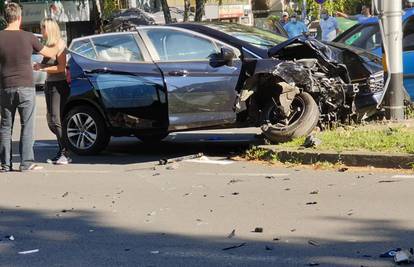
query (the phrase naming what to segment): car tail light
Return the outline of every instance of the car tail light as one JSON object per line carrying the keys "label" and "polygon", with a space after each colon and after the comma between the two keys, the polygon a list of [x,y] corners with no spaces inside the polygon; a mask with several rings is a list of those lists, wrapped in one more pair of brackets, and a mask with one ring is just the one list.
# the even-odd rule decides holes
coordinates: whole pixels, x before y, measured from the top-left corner
{"label": "car tail light", "polygon": [[67,66],[66,69],[66,80],[69,85],[71,82],[71,75],[69,66]]}

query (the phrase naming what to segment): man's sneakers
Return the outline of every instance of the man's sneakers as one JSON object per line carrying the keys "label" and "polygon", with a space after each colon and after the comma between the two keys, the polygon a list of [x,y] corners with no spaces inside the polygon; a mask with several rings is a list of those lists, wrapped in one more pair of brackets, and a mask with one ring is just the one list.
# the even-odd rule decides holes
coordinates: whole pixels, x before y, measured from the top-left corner
{"label": "man's sneakers", "polygon": [[72,159],[69,157],[62,154],[58,154],[57,156],[52,159],[48,159],[47,162],[47,163],[51,164],[60,165],[66,165],[72,162]]}

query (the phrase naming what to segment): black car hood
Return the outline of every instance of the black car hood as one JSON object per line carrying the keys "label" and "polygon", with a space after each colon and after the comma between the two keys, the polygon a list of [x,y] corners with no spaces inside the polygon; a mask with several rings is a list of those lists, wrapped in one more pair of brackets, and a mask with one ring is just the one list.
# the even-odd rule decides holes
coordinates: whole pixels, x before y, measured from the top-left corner
{"label": "black car hood", "polygon": [[364,50],[357,48],[338,43],[329,43],[329,44],[319,41],[314,38],[305,36],[306,35],[301,35],[290,39],[268,50],[268,57],[275,57],[286,47],[290,45],[297,44],[303,44],[308,46],[316,51],[322,57],[329,62],[335,62],[339,63],[342,61],[340,53],[338,53],[338,50],[344,51],[345,50],[349,51],[355,54],[361,58],[365,62],[373,62],[377,64],[381,64],[381,58]]}

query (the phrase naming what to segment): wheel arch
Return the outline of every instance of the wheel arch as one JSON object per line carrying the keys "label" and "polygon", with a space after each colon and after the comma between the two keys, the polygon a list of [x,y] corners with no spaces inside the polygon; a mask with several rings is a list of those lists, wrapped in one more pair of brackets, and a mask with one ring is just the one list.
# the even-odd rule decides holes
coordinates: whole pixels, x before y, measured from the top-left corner
{"label": "wheel arch", "polygon": [[75,107],[80,106],[88,106],[93,108],[97,111],[98,111],[104,120],[106,126],[109,127],[110,127],[109,121],[103,109],[98,104],[93,102],[93,101],[86,99],[73,99],[75,100],[68,101],[65,105],[63,111],[63,116],[65,116],[69,111]]}

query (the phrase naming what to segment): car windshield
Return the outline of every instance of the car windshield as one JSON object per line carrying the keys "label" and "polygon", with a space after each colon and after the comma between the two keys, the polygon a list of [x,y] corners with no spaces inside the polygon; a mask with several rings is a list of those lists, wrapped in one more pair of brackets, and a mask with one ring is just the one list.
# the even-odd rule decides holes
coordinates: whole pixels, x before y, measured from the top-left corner
{"label": "car windshield", "polygon": [[224,32],[241,40],[251,44],[260,48],[267,49],[275,46],[287,40],[287,38],[268,31],[262,30],[254,27],[250,27],[242,25],[228,23],[228,24],[222,23],[224,24],[207,24],[208,27]]}

